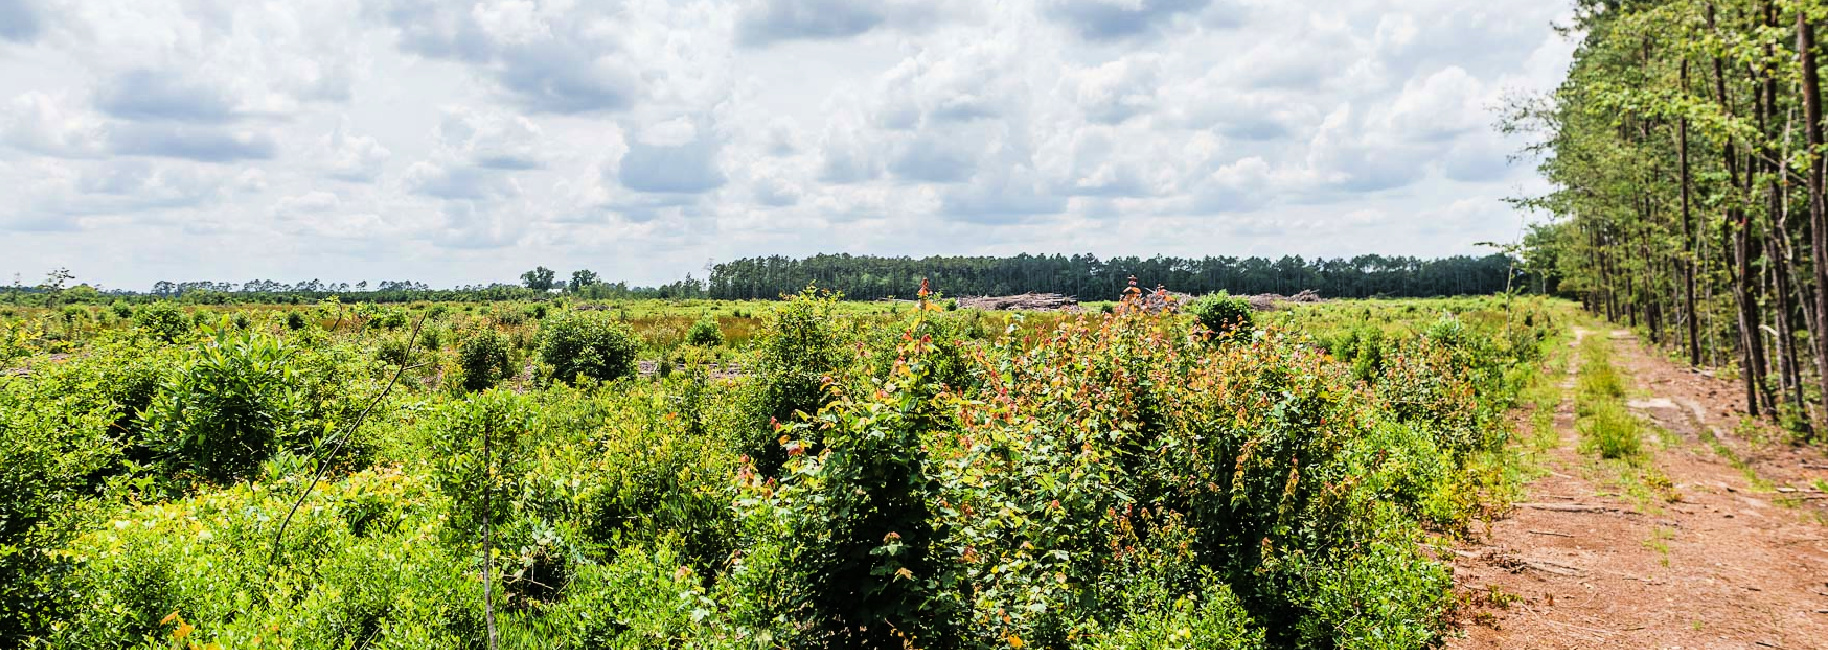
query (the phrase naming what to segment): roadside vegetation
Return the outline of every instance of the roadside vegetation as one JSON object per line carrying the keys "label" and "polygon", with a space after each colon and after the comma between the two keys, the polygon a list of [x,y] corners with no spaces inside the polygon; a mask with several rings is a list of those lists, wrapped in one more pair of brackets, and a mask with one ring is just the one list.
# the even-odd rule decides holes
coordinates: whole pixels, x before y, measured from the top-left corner
{"label": "roadside vegetation", "polygon": [[1255,313],[1234,297],[1206,297],[1184,314],[1153,312],[1134,288],[1107,313],[992,313],[951,309],[931,295],[910,303],[849,303],[811,289],[783,301],[338,304],[251,308],[151,305],[6,312],[0,400],[0,633],[6,645],[53,648],[404,648],[499,647],[1420,648],[1442,641],[1452,600],[1448,568],[1427,548],[1489,516],[1509,498],[1522,469],[1508,410],[1523,399],[1545,410],[1542,365],[1569,306],[1539,297],[1340,301]]}

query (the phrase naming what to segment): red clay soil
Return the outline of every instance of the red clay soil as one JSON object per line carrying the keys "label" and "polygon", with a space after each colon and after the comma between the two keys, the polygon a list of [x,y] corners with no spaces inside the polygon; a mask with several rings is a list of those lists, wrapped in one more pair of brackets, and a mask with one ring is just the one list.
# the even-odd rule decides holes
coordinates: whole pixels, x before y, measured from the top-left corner
{"label": "red clay soil", "polygon": [[[1464,636],[1447,642],[1450,649],[1523,648],[1826,648],[1827,610],[1825,495],[1811,486],[1826,475],[1823,446],[1797,447],[1738,439],[1740,387],[1735,383],[1701,375],[1653,355],[1622,331],[1609,335],[1616,366],[1635,380],[1631,408],[1670,433],[1662,443],[1647,439],[1646,475],[1669,477],[1669,487],[1637,479],[1578,451],[1570,380],[1554,421],[1561,441],[1542,461],[1547,474],[1531,482],[1517,508],[1455,554],[1455,577],[1466,605],[1459,615]],[[1756,485],[1717,446],[1742,460],[1767,485]],[[1705,439],[1713,431],[1717,445]]]}

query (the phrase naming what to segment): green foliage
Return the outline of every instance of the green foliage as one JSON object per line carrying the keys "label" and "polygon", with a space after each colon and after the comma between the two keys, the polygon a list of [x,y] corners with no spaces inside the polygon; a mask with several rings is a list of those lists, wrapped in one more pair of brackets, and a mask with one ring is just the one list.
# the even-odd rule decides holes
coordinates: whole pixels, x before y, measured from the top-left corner
{"label": "green foliage", "polygon": [[1189,303],[1184,309],[1195,317],[1203,327],[1212,332],[1224,334],[1251,333],[1254,325],[1254,315],[1250,303],[1246,299],[1232,296],[1223,291],[1202,296]]}
{"label": "green foliage", "polygon": [[251,477],[296,425],[305,409],[301,399],[300,382],[289,362],[290,350],[276,338],[256,333],[226,332],[191,350],[184,364],[163,381],[144,415],[147,442],[166,477],[180,481],[192,478],[219,484]]}
{"label": "green foliage", "polygon": [[175,341],[191,329],[191,324],[180,307],[174,302],[163,300],[137,308],[133,317],[136,328],[167,342]]}
{"label": "green foliage", "polygon": [[429,446],[434,455],[433,486],[452,503],[447,526],[454,539],[480,543],[482,527],[486,522],[499,525],[506,521],[514,506],[509,496],[520,490],[522,476],[525,472],[536,423],[531,402],[511,391],[491,390],[466,396],[462,401],[449,404],[434,413],[426,429]]}
{"label": "green foliage", "polygon": [[[823,380],[845,362],[844,348],[846,337],[835,317],[838,295],[823,295],[808,287],[768,316],[752,342],[751,380],[744,406],[747,421],[738,434],[741,438],[740,445],[764,476],[774,476],[787,459],[787,453],[777,440],[776,425],[794,423],[805,415],[815,414],[829,397]],[[812,439],[809,443],[817,452],[818,441]]]}
{"label": "green foliage", "polygon": [[1582,436],[1581,450],[1597,454],[1603,458],[1637,460],[1641,453],[1641,434],[1638,418],[1620,404],[1605,403],[1594,407],[1578,423],[1578,429]]}
{"label": "green foliage", "polygon": [[558,315],[543,321],[537,352],[541,361],[552,368],[552,376],[564,382],[570,383],[581,377],[604,381],[633,376],[636,370],[635,361],[641,342],[630,327],[600,312],[581,312],[575,311]]}
{"label": "green foliage", "polygon": [[[649,352],[682,369],[651,381],[532,382],[460,392],[469,360],[513,358],[513,334],[457,307],[439,332],[466,332],[454,350],[413,351],[459,373],[441,387],[437,371],[408,375],[378,400],[405,355],[405,334],[357,328],[221,328],[209,342],[179,347],[133,333],[93,332],[71,357],[27,356],[0,386],[0,644],[36,634],[50,648],[207,646],[369,648],[480,647],[484,526],[490,527],[492,600],[504,647],[1343,648],[1423,648],[1442,643],[1448,579],[1424,531],[1451,531],[1484,508],[1505,479],[1504,412],[1555,319],[1537,318],[1526,333],[1491,301],[1328,304],[1261,313],[1253,336],[1214,346],[1189,333],[1187,318],[1145,313],[1000,315],[928,304],[896,314],[807,292],[786,301],[747,307],[768,321],[752,338],[741,320],[723,322],[737,346],[658,345]],[[540,326],[543,352],[569,327],[580,341],[598,324],[615,325],[615,310],[553,310]],[[683,339],[708,307],[630,303],[631,321],[663,322]],[[279,523],[317,471],[312,452],[345,441],[275,547]],[[706,367],[729,359],[744,370],[733,377]]]}
{"label": "green foliage", "polygon": [[688,332],[686,338],[688,344],[705,347],[712,347],[724,344],[724,336],[715,317],[707,315],[696,321]]}
{"label": "green foliage", "polygon": [[1584,340],[1580,348],[1582,363],[1577,379],[1577,428],[1582,437],[1581,450],[1610,459],[1619,459],[1636,462],[1641,458],[1641,421],[1625,406],[1626,382],[1612,363],[1611,347],[1604,337],[1592,336]]}
{"label": "green foliage", "polygon": [[701,575],[683,566],[683,559],[670,548],[664,546],[651,551],[642,547],[630,547],[618,553],[614,562],[606,566],[587,565],[572,580],[568,589],[574,594],[536,615],[527,615],[509,619],[502,645],[509,648],[560,648],[564,649],[702,647],[688,644],[694,639],[708,636],[705,620],[718,606],[706,595]]}
{"label": "green foliage", "polygon": [[88,509],[83,501],[100,487],[96,476],[120,460],[120,453],[107,434],[107,427],[117,414],[114,405],[48,382],[37,386],[8,380],[0,385],[0,478],[0,642],[38,634],[69,613],[65,610],[78,595],[66,578],[70,565],[46,552],[60,547],[81,530]]}
{"label": "green foliage", "polygon": [[[748,493],[742,503],[747,530],[759,545],[784,545],[763,554],[781,558],[780,564],[747,569],[778,572],[766,581],[781,588],[767,597],[780,603],[778,619],[804,638],[852,647],[892,647],[905,638],[947,637],[955,620],[938,592],[947,578],[938,575],[932,502],[939,488],[929,470],[922,437],[942,425],[927,382],[932,341],[918,321],[898,350],[899,363],[878,388],[862,396],[844,399],[818,412],[817,418],[780,427],[783,448],[789,456],[778,486],[756,473],[747,473]],[[822,450],[809,454],[816,430]]]}
{"label": "green foliage", "polygon": [[538,292],[546,292],[554,287],[556,272],[541,265],[535,269],[523,273],[521,277],[524,285],[529,289]]}
{"label": "green foliage", "polygon": [[458,362],[462,375],[462,387],[468,391],[478,391],[488,389],[504,378],[513,376],[515,372],[510,360],[509,341],[493,327],[483,327],[467,338],[457,347]]}

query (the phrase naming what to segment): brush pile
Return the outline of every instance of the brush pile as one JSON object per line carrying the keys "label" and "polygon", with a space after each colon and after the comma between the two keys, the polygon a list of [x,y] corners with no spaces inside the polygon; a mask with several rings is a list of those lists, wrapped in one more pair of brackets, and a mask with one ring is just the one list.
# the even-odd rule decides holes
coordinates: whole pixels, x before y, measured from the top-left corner
{"label": "brush pile", "polygon": [[1018,295],[1000,296],[972,296],[958,298],[959,308],[991,311],[1004,310],[1042,311],[1075,310],[1080,309],[1076,297],[1053,293],[1027,293]]}
{"label": "brush pile", "polygon": [[1306,289],[1290,296],[1273,293],[1263,293],[1248,297],[1253,310],[1268,311],[1278,309],[1278,303],[1285,302],[1308,303],[1318,303],[1326,301],[1318,292],[1311,289]]}

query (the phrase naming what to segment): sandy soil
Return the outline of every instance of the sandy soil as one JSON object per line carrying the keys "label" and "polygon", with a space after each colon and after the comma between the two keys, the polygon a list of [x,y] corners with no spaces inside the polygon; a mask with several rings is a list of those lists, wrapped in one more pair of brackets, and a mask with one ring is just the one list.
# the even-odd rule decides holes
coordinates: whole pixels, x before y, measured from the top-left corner
{"label": "sandy soil", "polygon": [[[1545,458],[1546,475],[1530,483],[1521,504],[1473,542],[1455,552],[1456,587],[1468,604],[1460,613],[1464,636],[1448,641],[1448,648],[1826,648],[1827,610],[1825,495],[1810,486],[1825,475],[1825,448],[1762,444],[1737,437],[1739,385],[1692,372],[1649,353],[1624,332],[1577,333],[1609,336],[1616,365],[1635,380],[1630,407],[1669,432],[1664,441],[1648,438],[1647,474],[1669,477],[1669,487],[1637,480],[1578,452],[1572,397],[1575,355],[1555,423],[1561,441]],[[1705,439],[1712,431],[1718,442],[1768,485],[1763,487]]]}

